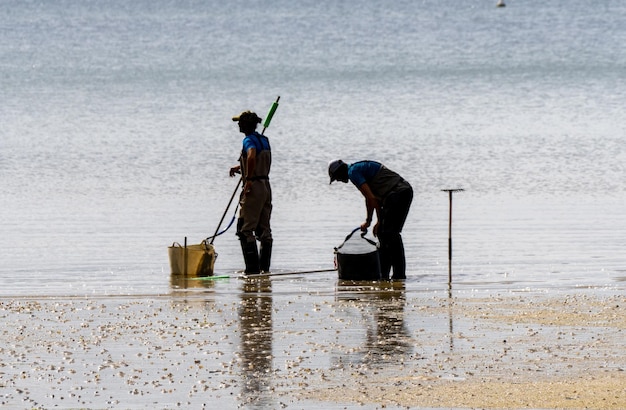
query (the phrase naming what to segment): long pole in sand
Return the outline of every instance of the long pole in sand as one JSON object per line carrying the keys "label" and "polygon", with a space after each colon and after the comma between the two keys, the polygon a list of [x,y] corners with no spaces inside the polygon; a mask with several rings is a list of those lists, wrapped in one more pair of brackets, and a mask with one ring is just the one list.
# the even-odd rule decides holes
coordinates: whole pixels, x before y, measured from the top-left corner
{"label": "long pole in sand", "polygon": [[240,177],[235,188],[227,206],[221,218],[214,234],[211,239],[210,244],[213,244],[214,240],[217,235],[226,215],[238,190],[240,182],[242,181],[242,178]]}
{"label": "long pole in sand", "polygon": [[448,258],[449,262],[448,277],[448,284],[451,288],[452,280],[452,202],[453,192],[462,192],[464,189],[443,189],[444,192],[448,192],[449,196],[449,213],[448,246]]}
{"label": "long pole in sand", "polygon": [[311,274],[318,273],[333,272],[337,269],[333,268],[331,269],[308,270],[306,271],[299,271],[277,272],[271,273],[249,274],[251,275],[243,274],[236,276],[232,277],[228,275],[212,276],[199,277],[191,278],[189,279],[196,280],[205,280],[228,279],[232,278],[247,279],[256,279],[273,277],[277,276],[296,275]]}

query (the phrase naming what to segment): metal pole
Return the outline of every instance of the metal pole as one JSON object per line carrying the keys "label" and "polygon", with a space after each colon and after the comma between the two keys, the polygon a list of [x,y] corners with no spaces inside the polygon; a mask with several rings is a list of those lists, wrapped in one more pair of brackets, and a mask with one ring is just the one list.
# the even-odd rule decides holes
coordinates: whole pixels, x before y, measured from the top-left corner
{"label": "metal pole", "polygon": [[452,280],[452,202],[453,192],[460,192],[464,189],[444,189],[441,191],[448,192],[449,196],[449,225],[448,234],[449,232],[448,239],[448,257],[449,261],[448,278],[448,284],[451,288]]}

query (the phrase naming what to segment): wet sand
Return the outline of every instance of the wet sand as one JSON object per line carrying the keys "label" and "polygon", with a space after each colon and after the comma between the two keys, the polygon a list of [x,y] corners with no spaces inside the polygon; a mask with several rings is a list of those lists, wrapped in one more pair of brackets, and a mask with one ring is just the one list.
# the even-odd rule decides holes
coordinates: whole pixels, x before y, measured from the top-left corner
{"label": "wet sand", "polygon": [[[455,299],[449,308],[452,315],[473,321],[474,325],[466,332],[453,332],[450,341],[450,349],[435,353],[430,357],[419,357],[416,365],[402,366],[402,372],[394,377],[352,373],[349,383],[318,390],[308,396],[319,398],[343,397],[361,403],[391,404],[413,408],[482,408],[505,409],[531,408],[538,409],[626,409],[626,340],[624,332],[626,325],[625,297],[621,295],[602,297],[595,295],[554,298],[536,295],[532,296]],[[444,314],[445,308],[433,308],[433,314]]]}
{"label": "wet sand", "polygon": [[[257,280],[173,291],[166,295],[140,296],[42,298],[0,298],[0,406],[19,408],[237,408],[494,408],[626,409],[626,308],[626,295],[618,289],[576,289],[558,294],[547,292],[455,292],[406,289],[403,284],[343,286],[311,289],[304,278],[291,280],[282,288],[281,281]],[[301,283],[302,292],[287,291]]]}

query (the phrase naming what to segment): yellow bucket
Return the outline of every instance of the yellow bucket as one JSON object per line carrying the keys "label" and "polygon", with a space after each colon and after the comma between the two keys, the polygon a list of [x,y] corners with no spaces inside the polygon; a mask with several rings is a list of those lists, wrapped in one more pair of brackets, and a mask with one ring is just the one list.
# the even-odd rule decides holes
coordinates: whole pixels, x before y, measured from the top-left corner
{"label": "yellow bucket", "polygon": [[171,273],[177,275],[196,276],[200,277],[207,276],[213,276],[214,272],[214,265],[217,255],[212,244],[203,241],[201,244],[181,246],[178,242],[174,242],[172,246],[168,247],[169,260],[170,260]]}

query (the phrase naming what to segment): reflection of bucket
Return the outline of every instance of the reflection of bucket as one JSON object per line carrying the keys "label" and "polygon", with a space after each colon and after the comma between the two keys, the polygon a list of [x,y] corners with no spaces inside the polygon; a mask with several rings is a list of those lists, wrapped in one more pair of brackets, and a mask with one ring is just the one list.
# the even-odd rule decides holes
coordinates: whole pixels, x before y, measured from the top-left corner
{"label": "reflection of bucket", "polygon": [[172,246],[168,247],[168,251],[170,262],[171,274],[180,274],[190,276],[212,276],[214,271],[214,266],[216,255],[213,245],[204,241],[200,244],[182,246],[175,242]]}
{"label": "reflection of bucket", "polygon": [[360,229],[358,228],[349,234],[341,245],[335,249],[335,255],[339,279],[348,280],[381,280],[381,272],[378,247],[375,242],[364,237],[365,233],[359,236],[352,238],[353,233]]}

